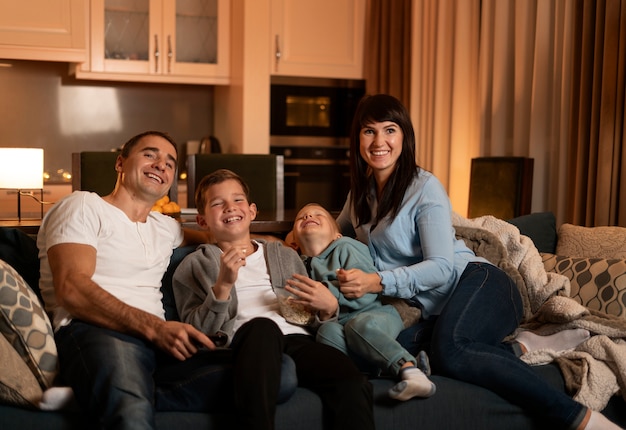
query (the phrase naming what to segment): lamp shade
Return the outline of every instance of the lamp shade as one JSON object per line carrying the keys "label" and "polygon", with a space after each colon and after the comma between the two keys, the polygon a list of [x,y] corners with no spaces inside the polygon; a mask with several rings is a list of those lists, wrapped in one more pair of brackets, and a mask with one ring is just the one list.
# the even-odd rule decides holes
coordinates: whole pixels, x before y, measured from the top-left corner
{"label": "lamp shade", "polygon": [[43,188],[43,161],[44,151],[40,148],[0,148],[0,188],[7,189],[19,189],[23,190]]}

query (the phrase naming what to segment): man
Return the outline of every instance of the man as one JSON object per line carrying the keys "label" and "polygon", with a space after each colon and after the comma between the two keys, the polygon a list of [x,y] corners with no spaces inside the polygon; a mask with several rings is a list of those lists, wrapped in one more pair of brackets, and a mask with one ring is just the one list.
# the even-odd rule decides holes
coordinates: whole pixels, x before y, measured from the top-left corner
{"label": "man", "polygon": [[[174,249],[190,238],[173,218],[151,211],[153,204],[169,190],[176,172],[177,151],[175,142],[165,133],[150,131],[131,138],[124,146],[114,166],[119,176],[112,194],[101,197],[94,193],[78,191],[56,203],[43,220],[38,237],[41,277],[40,285],[46,307],[52,318],[59,355],[62,382],[71,386],[79,403],[90,417],[97,418],[101,428],[130,429],[155,429],[154,414],[155,399],[173,407],[201,393],[185,398],[181,393],[159,390],[153,373],[165,364],[171,381],[174,359],[193,363],[201,346],[211,351],[216,347],[209,338],[189,324],[165,320],[160,290],[160,284]],[[196,231],[195,242],[206,241],[206,236]],[[188,379],[190,367],[186,367],[184,376]]]}

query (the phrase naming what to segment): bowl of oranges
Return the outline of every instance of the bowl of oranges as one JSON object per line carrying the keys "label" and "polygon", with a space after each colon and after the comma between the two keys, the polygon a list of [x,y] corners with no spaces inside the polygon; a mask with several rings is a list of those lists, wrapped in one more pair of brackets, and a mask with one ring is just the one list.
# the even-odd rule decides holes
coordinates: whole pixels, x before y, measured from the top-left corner
{"label": "bowl of oranges", "polygon": [[181,209],[179,205],[175,202],[170,200],[169,196],[164,196],[155,203],[152,208],[152,211],[156,211],[171,216],[175,217],[180,215]]}

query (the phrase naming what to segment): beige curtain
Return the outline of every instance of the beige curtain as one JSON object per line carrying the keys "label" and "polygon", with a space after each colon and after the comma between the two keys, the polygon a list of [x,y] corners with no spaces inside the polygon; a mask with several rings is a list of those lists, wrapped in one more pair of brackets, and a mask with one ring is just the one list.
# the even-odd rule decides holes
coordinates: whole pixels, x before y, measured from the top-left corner
{"label": "beige curtain", "polygon": [[434,172],[448,189],[455,211],[466,215],[469,190],[469,174],[471,158],[479,156],[527,156],[535,159],[532,212],[553,211],[559,223],[567,221],[590,225],[613,224],[626,225],[626,199],[621,199],[620,193],[626,193],[626,171],[622,174],[626,155],[622,150],[624,129],[626,0],[413,0],[411,112],[418,136],[420,164]]}
{"label": "beige curtain", "polygon": [[364,76],[366,80],[366,90],[368,94],[386,93],[395,96],[410,109],[411,59],[411,0],[368,0],[366,16],[364,59]]}
{"label": "beige curtain", "polygon": [[469,189],[470,159],[480,154],[480,127],[481,115],[477,107],[479,103],[479,72],[480,0],[414,0],[413,7],[411,114],[416,133],[418,163],[435,174],[448,190],[454,210],[463,215],[467,213]]}

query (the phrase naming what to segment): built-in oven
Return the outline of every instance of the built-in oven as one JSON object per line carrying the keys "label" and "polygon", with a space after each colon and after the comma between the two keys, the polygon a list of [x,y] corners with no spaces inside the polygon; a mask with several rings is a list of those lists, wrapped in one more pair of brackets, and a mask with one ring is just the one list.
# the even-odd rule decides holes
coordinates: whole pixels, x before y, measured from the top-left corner
{"label": "built-in oven", "polygon": [[349,168],[349,136],[351,124],[358,103],[365,93],[365,80],[359,80],[288,77],[276,76],[271,78],[270,135],[270,153],[284,155],[284,175],[285,209],[297,210],[307,203],[316,202],[333,212],[341,210],[350,187]]}
{"label": "built-in oven", "polygon": [[270,145],[287,146],[301,145],[310,146],[347,146],[350,128],[353,116],[358,103],[365,93],[365,80],[332,79],[288,77],[276,76],[271,78],[270,105]]}
{"label": "built-in oven", "polygon": [[272,146],[271,153],[284,156],[284,180],[285,210],[298,210],[305,204],[313,202],[320,204],[331,212],[341,211],[350,187],[349,166],[348,156],[349,152],[348,147],[338,147],[324,146],[320,147],[300,146]]}

